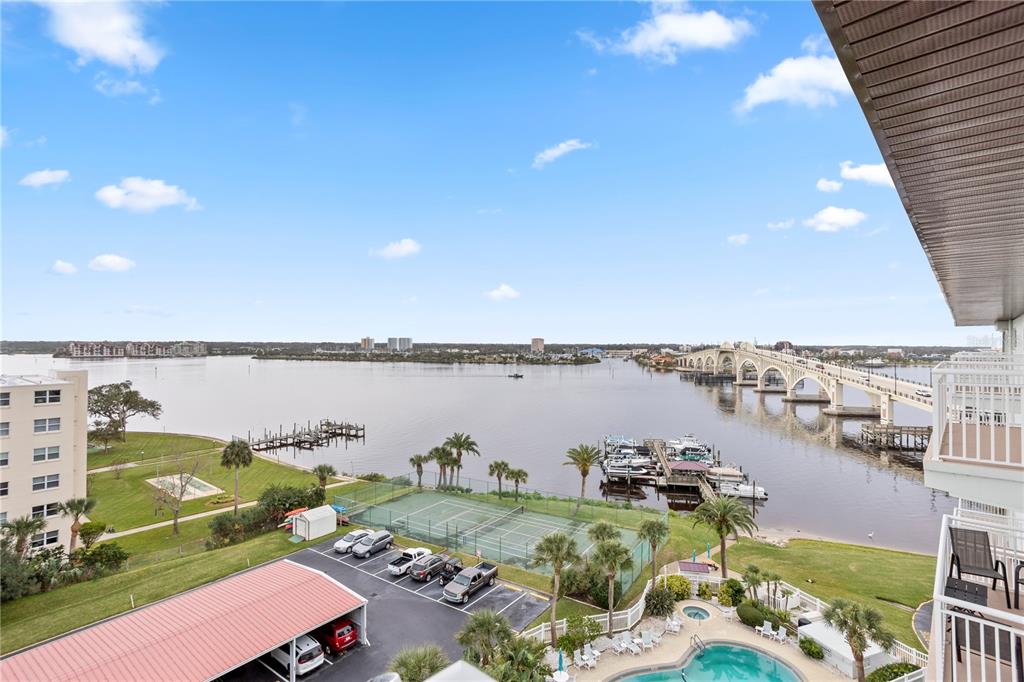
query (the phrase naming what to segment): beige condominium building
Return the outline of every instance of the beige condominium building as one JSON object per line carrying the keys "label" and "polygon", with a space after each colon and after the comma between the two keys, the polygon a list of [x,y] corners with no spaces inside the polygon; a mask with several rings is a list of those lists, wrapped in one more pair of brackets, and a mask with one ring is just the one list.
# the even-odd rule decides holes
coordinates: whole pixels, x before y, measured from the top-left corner
{"label": "beige condominium building", "polygon": [[31,539],[32,548],[61,545],[67,548],[70,540],[70,520],[61,516],[57,505],[69,499],[86,496],[88,375],[86,370],[57,371],[53,376],[30,375],[20,376],[0,375],[0,520],[9,520],[23,516],[35,516],[47,519],[45,531]]}

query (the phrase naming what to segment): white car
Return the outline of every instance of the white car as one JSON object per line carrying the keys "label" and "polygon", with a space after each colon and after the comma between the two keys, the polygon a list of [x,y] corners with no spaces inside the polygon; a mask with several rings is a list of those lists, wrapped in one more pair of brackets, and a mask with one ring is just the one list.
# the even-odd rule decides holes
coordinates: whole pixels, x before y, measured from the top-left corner
{"label": "white car", "polygon": [[932,397],[932,392],[930,389],[926,389],[922,388],[923,389],[917,389],[915,392],[916,395],[921,397],[930,398]]}
{"label": "white car", "polygon": [[[296,639],[296,675],[304,675],[320,666],[324,663],[324,653],[319,643],[308,635],[302,635]],[[271,652],[271,657],[287,670],[289,669],[290,643],[275,649]]]}
{"label": "white car", "polygon": [[391,561],[388,565],[389,573],[394,576],[400,576],[405,575],[412,564],[419,559],[432,554],[430,549],[422,548],[413,548],[403,551],[399,557]]}
{"label": "white car", "polygon": [[334,545],[334,551],[337,553],[348,553],[352,550],[353,546],[373,531],[366,529],[358,529],[350,532],[337,541]]}

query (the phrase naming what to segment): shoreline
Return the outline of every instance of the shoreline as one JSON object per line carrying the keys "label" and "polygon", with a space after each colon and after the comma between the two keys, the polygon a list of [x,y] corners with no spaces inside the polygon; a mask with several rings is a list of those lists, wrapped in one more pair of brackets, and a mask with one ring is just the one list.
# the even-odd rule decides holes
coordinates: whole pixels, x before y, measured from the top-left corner
{"label": "shoreline", "polygon": [[807,540],[840,544],[873,549],[932,557],[936,556],[930,553],[911,550],[882,544],[856,542],[814,533],[804,533],[800,529],[786,528],[759,528],[753,536],[754,540],[778,546],[785,546],[791,540]]}

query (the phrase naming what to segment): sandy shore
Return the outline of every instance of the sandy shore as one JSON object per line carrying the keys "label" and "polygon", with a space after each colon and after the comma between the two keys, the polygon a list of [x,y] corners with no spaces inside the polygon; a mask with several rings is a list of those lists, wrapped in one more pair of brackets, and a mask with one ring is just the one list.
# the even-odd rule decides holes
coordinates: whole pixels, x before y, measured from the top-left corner
{"label": "sandy shore", "polygon": [[868,538],[860,542],[803,532],[799,529],[783,528],[759,528],[754,535],[755,539],[777,545],[784,545],[792,539],[812,540],[875,548],[906,553],[932,555],[875,543]]}

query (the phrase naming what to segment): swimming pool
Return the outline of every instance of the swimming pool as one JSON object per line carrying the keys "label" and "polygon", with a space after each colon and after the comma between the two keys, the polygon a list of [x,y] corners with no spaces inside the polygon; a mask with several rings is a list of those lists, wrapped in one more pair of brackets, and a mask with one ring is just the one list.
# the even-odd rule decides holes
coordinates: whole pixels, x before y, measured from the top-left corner
{"label": "swimming pool", "polygon": [[692,605],[684,607],[683,612],[688,617],[695,620],[704,620],[710,618],[710,613],[705,609],[701,607]]}
{"label": "swimming pool", "polygon": [[730,644],[709,644],[702,654],[695,655],[681,670],[677,667],[642,674],[625,678],[620,682],[719,682],[723,680],[751,682],[800,682],[801,678],[785,663],[767,654],[745,646]]}

